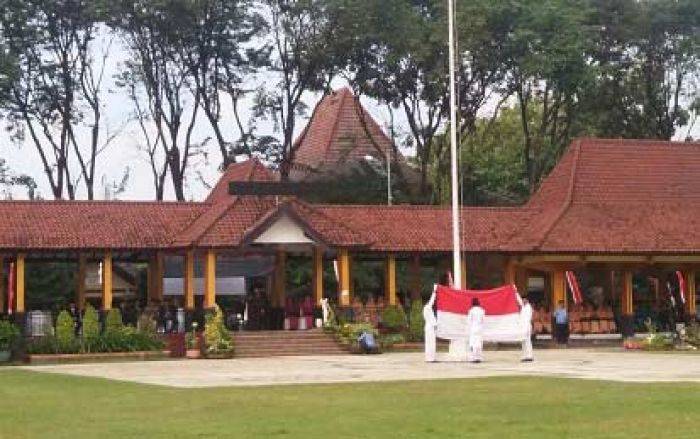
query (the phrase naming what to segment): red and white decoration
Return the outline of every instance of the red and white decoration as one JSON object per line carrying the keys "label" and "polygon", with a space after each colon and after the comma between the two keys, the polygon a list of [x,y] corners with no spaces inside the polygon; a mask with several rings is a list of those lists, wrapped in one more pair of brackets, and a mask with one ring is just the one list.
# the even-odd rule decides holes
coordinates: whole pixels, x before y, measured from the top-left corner
{"label": "red and white decoration", "polygon": [[676,271],[676,275],[678,279],[679,285],[679,292],[681,301],[684,305],[686,302],[686,282],[682,272],[680,271]]}
{"label": "red and white decoration", "polygon": [[486,314],[484,321],[483,334],[483,340],[487,342],[510,342],[522,341],[524,334],[523,327],[520,322],[520,309],[517,290],[512,284],[489,290],[457,290],[446,286],[438,285],[435,290],[437,311],[437,337],[445,339],[464,339],[468,337],[467,315],[471,307],[472,299],[477,298]]}
{"label": "red and white decoration", "polygon": [[574,304],[578,305],[582,303],[583,299],[579,284],[576,277],[575,273],[572,271],[566,271],[565,274],[568,286],[571,292]]}

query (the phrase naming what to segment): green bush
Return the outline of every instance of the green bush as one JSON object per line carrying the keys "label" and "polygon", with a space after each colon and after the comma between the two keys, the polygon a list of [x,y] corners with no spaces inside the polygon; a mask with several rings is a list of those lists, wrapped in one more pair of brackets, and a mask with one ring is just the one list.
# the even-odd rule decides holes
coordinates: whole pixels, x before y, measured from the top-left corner
{"label": "green bush", "polygon": [[383,310],[382,315],[381,325],[392,332],[399,332],[404,329],[405,329],[407,321],[406,316],[404,310],[400,306],[394,305],[389,305]]}
{"label": "green bush", "polygon": [[405,343],[406,339],[404,335],[399,333],[393,333],[391,334],[387,334],[380,339],[380,343],[383,348],[389,348],[396,344]]}
{"label": "green bush", "polygon": [[11,350],[15,345],[15,343],[19,340],[20,334],[18,327],[10,322],[2,320],[0,323],[0,351],[7,351]]}
{"label": "green bush", "polygon": [[157,335],[157,323],[155,319],[152,314],[148,313],[144,313],[139,316],[137,323],[137,329],[143,333],[148,334],[155,336]]}
{"label": "green bush", "polygon": [[105,323],[104,332],[109,334],[110,333],[117,333],[121,331],[124,327],[120,310],[118,309],[111,309],[107,311],[105,318]]}
{"label": "green bush", "polygon": [[351,344],[356,342],[358,337],[364,332],[371,332],[376,338],[378,335],[378,331],[371,324],[367,323],[347,323],[338,327],[338,331],[337,335],[341,342],[347,344]]}
{"label": "green bush", "polygon": [[74,321],[69,312],[64,310],[59,313],[56,323],[55,338],[57,349],[62,353],[72,353],[78,351],[79,347],[75,335]]}
{"label": "green bush", "polygon": [[85,308],[82,328],[83,332],[82,336],[84,345],[84,350],[88,352],[92,352],[91,347],[96,343],[100,336],[100,332],[99,317],[97,312],[89,303]]}
{"label": "green bush", "polygon": [[423,316],[423,303],[419,300],[414,300],[411,305],[411,308],[409,318],[409,329],[408,336],[411,341],[422,341],[424,336],[424,324],[425,324]]}
{"label": "green bush", "polygon": [[207,315],[204,333],[205,351],[205,355],[211,356],[232,355],[234,348],[233,340],[230,333],[226,327],[225,328],[223,313],[217,304],[213,314]]}

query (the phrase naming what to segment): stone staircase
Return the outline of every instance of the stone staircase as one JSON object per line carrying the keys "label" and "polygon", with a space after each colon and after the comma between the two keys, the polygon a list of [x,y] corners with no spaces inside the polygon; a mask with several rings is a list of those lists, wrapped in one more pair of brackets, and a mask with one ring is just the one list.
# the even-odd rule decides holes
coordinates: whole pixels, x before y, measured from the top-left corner
{"label": "stone staircase", "polygon": [[319,329],[288,331],[247,331],[233,333],[236,358],[255,357],[290,356],[317,355],[340,355],[349,353],[346,349],[336,342],[332,336]]}

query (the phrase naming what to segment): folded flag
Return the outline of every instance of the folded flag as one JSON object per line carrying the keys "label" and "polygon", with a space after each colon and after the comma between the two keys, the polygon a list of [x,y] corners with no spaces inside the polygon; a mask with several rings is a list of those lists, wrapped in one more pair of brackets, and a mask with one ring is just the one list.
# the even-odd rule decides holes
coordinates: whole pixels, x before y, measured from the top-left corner
{"label": "folded flag", "polygon": [[489,290],[457,290],[446,286],[438,285],[436,289],[437,324],[437,337],[445,339],[465,339],[468,335],[467,316],[474,298],[478,299],[486,314],[483,327],[483,340],[493,342],[521,341],[525,332],[520,320],[520,307],[515,286],[509,285]]}

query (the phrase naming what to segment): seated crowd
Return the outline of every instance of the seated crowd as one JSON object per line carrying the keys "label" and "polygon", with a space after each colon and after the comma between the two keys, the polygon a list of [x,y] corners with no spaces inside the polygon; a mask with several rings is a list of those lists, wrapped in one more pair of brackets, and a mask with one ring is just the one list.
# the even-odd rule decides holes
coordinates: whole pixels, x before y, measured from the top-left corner
{"label": "seated crowd", "polygon": [[[593,304],[585,303],[581,305],[570,306],[568,310],[569,322],[569,331],[573,334],[608,334],[617,332],[617,328],[614,317],[612,307],[608,306],[595,307]],[[536,307],[533,316],[533,328],[535,334],[552,334],[552,312],[546,307]]]}

